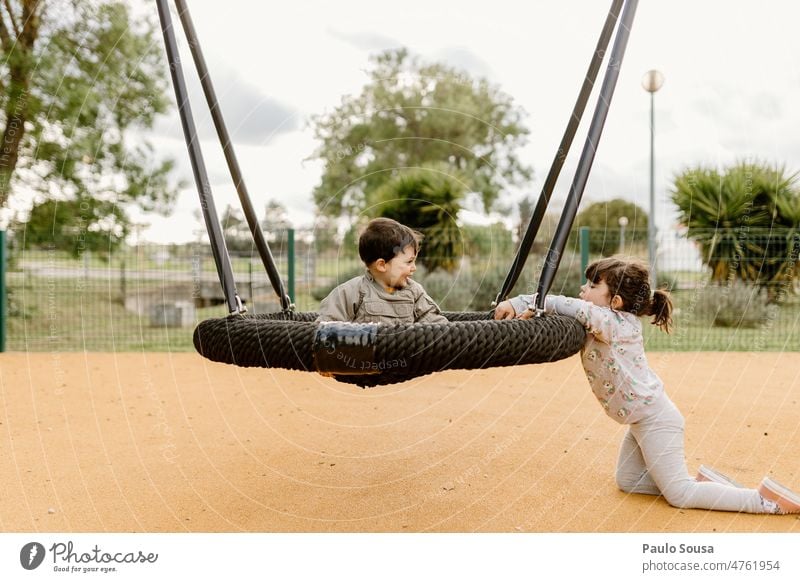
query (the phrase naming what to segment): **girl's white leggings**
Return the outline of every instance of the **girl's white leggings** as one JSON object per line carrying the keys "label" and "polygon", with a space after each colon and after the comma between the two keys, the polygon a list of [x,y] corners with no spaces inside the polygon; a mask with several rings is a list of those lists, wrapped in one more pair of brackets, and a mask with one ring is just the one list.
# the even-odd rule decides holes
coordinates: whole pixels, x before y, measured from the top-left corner
{"label": "girl's white leggings", "polygon": [[625,492],[663,496],[670,505],[681,508],[693,508],[754,513],[765,513],[758,491],[710,482],[698,482],[688,473],[684,451],[684,419],[680,412],[664,393],[660,403],[649,417],[630,425],[622,443],[617,466],[616,479],[619,488]]}

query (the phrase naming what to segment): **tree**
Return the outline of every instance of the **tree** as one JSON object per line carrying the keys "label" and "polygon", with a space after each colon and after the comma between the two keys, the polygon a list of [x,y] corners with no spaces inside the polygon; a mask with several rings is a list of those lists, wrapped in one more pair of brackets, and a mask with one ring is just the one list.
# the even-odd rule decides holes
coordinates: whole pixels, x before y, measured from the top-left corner
{"label": "tree", "polygon": [[250,231],[243,214],[242,211],[230,204],[228,204],[222,214],[220,220],[223,236],[228,250],[232,252],[245,252],[250,251],[253,245]]}
{"label": "tree", "polygon": [[373,196],[374,204],[371,210],[379,216],[388,217],[422,232],[426,236],[420,253],[419,262],[431,271],[440,268],[450,272],[456,268],[463,251],[463,237],[457,223],[457,219],[465,189],[463,181],[449,172],[445,165],[430,167],[404,170],[380,187]]}
{"label": "tree", "polygon": [[68,251],[74,257],[80,256],[84,251],[103,252],[116,247],[123,242],[127,231],[123,226],[126,220],[120,207],[114,203],[89,197],[65,201],[49,200],[35,206],[31,212],[24,229],[24,247],[50,247]]}
{"label": "tree", "polygon": [[[124,239],[131,225],[123,208],[134,203],[146,211],[165,211],[176,195],[178,184],[170,184],[171,160],[158,160],[151,146],[138,138],[140,145],[131,145],[131,132],[151,127],[157,115],[167,110],[167,82],[161,47],[151,21],[133,20],[127,5],[120,0],[46,2],[42,0],[6,0],[0,6],[0,131],[3,140],[0,155],[0,207],[6,207],[12,193],[36,194],[37,201],[30,215],[37,220],[48,213],[52,220],[68,220],[68,224],[53,223],[52,240],[65,242],[65,236],[79,228],[93,233],[111,232],[105,224],[110,220],[116,224],[107,242],[112,245]],[[67,203],[59,209],[55,201]]]}
{"label": "tree", "polygon": [[404,49],[385,51],[373,58],[368,83],[357,97],[347,96],[333,112],[311,118],[315,134],[321,144],[311,157],[325,163],[321,181],[313,193],[318,212],[331,216],[355,215],[370,205],[374,193],[384,184],[395,178],[403,169],[445,164],[465,178],[467,191],[480,193],[486,210],[490,209],[505,184],[520,184],[530,178],[531,172],[515,155],[515,149],[524,143],[528,131],[522,124],[523,113],[506,94],[482,79],[476,79],[442,64],[423,64]]}
{"label": "tree", "polygon": [[[712,282],[730,284],[738,280],[773,287],[778,282],[791,282],[800,276],[797,265],[800,248],[800,193],[797,187],[798,173],[787,174],[785,168],[760,162],[741,161],[721,171],[700,166],[688,169],[676,177],[671,197],[680,210],[682,223],[688,227],[688,236],[699,243],[704,260],[711,270]],[[774,299],[773,291],[770,287],[770,299]]]}
{"label": "tree", "polygon": [[268,242],[280,238],[285,238],[287,230],[292,228],[285,205],[275,200],[269,200],[265,206],[264,217],[261,224]]}
{"label": "tree", "polygon": [[332,251],[341,252],[341,245],[337,244],[338,234],[337,224],[335,219],[325,215],[321,215],[317,214],[314,219],[312,235],[314,240],[314,251],[316,255],[332,252]]}
{"label": "tree", "polygon": [[511,259],[516,251],[512,233],[501,221],[488,225],[464,225],[461,229],[465,247],[465,254],[471,257],[486,257],[490,263],[500,263],[501,268],[508,269],[511,264]]}
{"label": "tree", "polygon": [[531,219],[533,215],[536,204],[536,199],[532,196],[526,196],[518,202],[519,222],[516,229],[516,234],[519,241],[523,240]]}
{"label": "tree", "polygon": [[596,202],[589,205],[576,216],[573,231],[581,227],[589,227],[592,234],[590,238],[590,252],[601,254],[610,255],[618,252],[620,244],[620,228],[619,219],[624,216],[628,221],[626,227],[627,236],[626,241],[633,242],[639,240],[646,235],[648,224],[648,215],[643,209],[634,203],[623,199],[611,199],[613,200]]}

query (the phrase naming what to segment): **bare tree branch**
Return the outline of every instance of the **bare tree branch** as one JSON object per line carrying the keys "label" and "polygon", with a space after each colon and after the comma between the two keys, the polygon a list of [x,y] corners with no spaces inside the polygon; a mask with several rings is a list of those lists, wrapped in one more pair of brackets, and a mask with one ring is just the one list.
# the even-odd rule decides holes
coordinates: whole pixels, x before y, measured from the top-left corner
{"label": "bare tree branch", "polygon": [[40,23],[40,7],[44,5],[44,0],[23,0],[22,13],[22,24],[21,35],[35,39],[38,35],[38,31]]}
{"label": "bare tree branch", "polygon": [[20,33],[19,27],[14,17],[14,14],[9,0],[3,0],[6,9],[8,13],[8,17],[10,21],[16,37],[18,37]]}
{"label": "bare tree branch", "polygon": [[7,27],[6,26],[4,18],[0,14],[0,46],[7,52],[11,51],[12,45],[12,41]]}
{"label": "bare tree branch", "polygon": [[40,17],[38,11],[39,5],[44,3],[37,0],[23,0],[22,18],[23,24],[18,40],[24,45],[26,49],[32,50],[34,44],[39,35]]}
{"label": "bare tree branch", "polygon": [[[3,154],[0,158],[0,208],[6,205],[10,191],[10,186],[19,158],[19,154],[25,131],[25,124],[28,119],[29,109],[29,101],[27,95],[31,81],[32,61],[34,46],[39,34],[40,18],[37,12],[39,0],[22,0],[22,29],[12,42],[4,17],[0,17],[0,40],[12,50],[18,51],[21,57],[8,62],[8,82],[10,97],[5,104],[5,127],[2,134]],[[9,4],[4,0],[2,6],[8,10]]]}

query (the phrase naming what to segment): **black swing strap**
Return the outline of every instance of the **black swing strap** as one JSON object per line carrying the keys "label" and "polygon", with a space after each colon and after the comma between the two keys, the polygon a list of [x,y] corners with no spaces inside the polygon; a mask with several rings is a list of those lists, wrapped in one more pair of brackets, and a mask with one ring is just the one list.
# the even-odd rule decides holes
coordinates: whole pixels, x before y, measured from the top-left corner
{"label": "black swing strap", "polygon": [[501,289],[496,298],[495,304],[505,300],[514,288],[524,267],[547,209],[556,183],[570,149],[584,112],[616,24],[624,0],[613,0],[595,49],[573,110],[541,191],[537,203],[515,257]]}
{"label": "black swing strap", "polygon": [[624,6],[598,100],[574,178],[552,242],[549,249],[538,283],[536,305],[537,310],[543,310],[546,295],[550,290],[584,191],[594,159],[616,85],[638,2],[638,0],[627,0]]}
{"label": "black swing strap", "polygon": [[230,259],[219,222],[207,173],[199,143],[181,65],[180,58],[168,7],[165,0],[156,0],[169,66],[185,139],[200,200],[202,212],[209,237],[216,268],[228,308],[229,313],[241,313],[245,310],[236,289]]}
{"label": "black swing strap", "polygon": [[217,134],[249,228],[264,267],[274,290],[280,299],[282,309],[285,311],[291,308],[291,301],[287,293],[268,244],[265,239],[252,203],[225,123],[219,106],[217,98],[191,17],[185,0],[174,0],[188,42]]}

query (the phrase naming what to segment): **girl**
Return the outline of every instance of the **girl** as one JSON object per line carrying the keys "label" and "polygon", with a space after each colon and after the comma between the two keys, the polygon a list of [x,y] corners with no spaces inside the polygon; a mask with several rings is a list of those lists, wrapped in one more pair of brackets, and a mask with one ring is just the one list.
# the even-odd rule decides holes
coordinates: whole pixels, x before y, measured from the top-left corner
{"label": "girl", "polygon": [[[581,288],[580,299],[555,296],[546,296],[545,311],[575,317],[588,331],[581,353],[583,366],[593,392],[609,416],[629,427],[621,446],[616,473],[617,484],[623,492],[664,496],[668,503],[676,507],[776,514],[800,513],[800,497],[766,476],[757,489],[747,489],[717,471],[702,465],[696,480],[689,476],[684,456],[684,418],[664,391],[663,383],[648,365],[644,352],[642,326],[638,316],[653,316],[653,323],[669,334],[672,324],[672,304],[669,294],[661,289],[651,293],[649,269],[644,262],[616,256],[592,262],[586,269],[586,284]],[[531,318],[534,314],[535,296],[522,295],[497,305],[495,319]]]}

